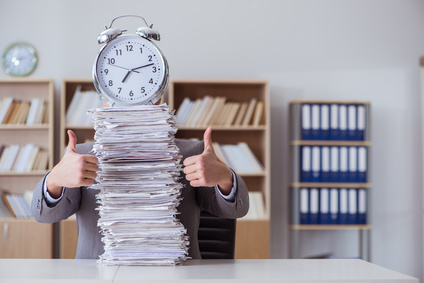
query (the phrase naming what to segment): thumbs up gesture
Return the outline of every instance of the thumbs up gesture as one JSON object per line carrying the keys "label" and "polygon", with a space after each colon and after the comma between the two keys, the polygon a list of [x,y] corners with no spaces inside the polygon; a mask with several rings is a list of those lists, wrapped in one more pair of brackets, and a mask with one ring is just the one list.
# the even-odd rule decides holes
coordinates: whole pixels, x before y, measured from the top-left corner
{"label": "thumbs up gesture", "polygon": [[97,175],[98,168],[97,164],[98,160],[96,156],[88,154],[83,155],[76,153],[76,144],[77,140],[74,131],[68,130],[68,134],[69,140],[66,152],[61,160],[52,170],[48,176],[47,181],[47,189],[53,198],[57,198],[61,195],[63,187],[73,187],[88,186],[92,184]]}
{"label": "thumbs up gesture", "polygon": [[228,166],[217,157],[213,148],[211,136],[212,130],[210,127],[204,132],[204,151],[199,155],[192,156],[185,159],[183,163],[185,167],[184,170],[187,179],[193,187],[208,186],[212,186],[219,185],[219,188],[224,195],[228,195],[233,187],[232,173]]}

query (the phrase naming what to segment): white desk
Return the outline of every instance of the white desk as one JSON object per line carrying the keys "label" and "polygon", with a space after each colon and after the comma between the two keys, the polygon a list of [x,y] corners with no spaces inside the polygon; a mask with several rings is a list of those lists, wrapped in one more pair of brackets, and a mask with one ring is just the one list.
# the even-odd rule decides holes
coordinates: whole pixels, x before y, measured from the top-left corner
{"label": "white desk", "polygon": [[321,282],[360,282],[364,283],[379,282],[390,282],[394,283],[411,282],[418,282],[418,279],[357,259],[316,259],[312,260],[290,259],[258,260],[191,260],[179,266],[142,266],[138,267],[114,266],[110,267],[98,266],[95,260],[25,259],[0,259],[0,282],[78,282],[170,282],[174,283],[183,282],[261,282],[294,282],[298,283]]}

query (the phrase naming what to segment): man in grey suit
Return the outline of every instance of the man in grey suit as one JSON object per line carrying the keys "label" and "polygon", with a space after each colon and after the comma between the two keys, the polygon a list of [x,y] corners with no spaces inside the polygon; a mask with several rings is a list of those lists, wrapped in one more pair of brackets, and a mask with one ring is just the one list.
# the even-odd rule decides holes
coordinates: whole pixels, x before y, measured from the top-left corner
{"label": "man in grey suit", "polygon": [[[52,223],[64,220],[75,213],[77,221],[78,239],[76,258],[86,258],[97,259],[104,251],[100,231],[96,224],[99,218],[95,194],[99,191],[88,188],[96,177],[96,173],[98,169],[96,156],[90,154],[94,143],[76,144],[76,137],[74,133],[68,130],[69,142],[67,149],[61,161],[45,176],[38,183],[34,191],[32,203],[32,211],[35,219],[40,222],[47,223]],[[229,218],[238,218],[243,216],[247,213],[249,206],[249,200],[246,186],[242,178],[236,174],[216,156],[212,146],[211,133],[213,129],[209,128],[204,132],[204,142],[175,139],[176,144],[180,150],[184,167],[181,180],[184,185],[182,192],[182,199],[178,208],[179,214],[177,216],[185,227],[190,238],[189,256],[195,259],[201,258],[198,244],[197,235],[201,210],[205,210],[220,217]]]}

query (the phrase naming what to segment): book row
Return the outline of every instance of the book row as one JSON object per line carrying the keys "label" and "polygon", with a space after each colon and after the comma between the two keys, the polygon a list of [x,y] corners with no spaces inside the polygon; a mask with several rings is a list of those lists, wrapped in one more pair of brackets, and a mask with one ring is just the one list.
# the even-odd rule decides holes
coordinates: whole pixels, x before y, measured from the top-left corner
{"label": "book row", "polygon": [[237,102],[227,101],[227,97],[218,97],[204,96],[206,97],[193,100],[190,100],[188,97],[184,98],[176,113],[177,124],[180,126],[206,126],[210,125],[229,126],[247,126],[251,125],[256,126],[260,125],[262,119],[264,108],[264,102],[253,98],[248,102]]}
{"label": "book row", "polygon": [[0,145],[0,172],[24,172],[39,171],[46,170],[48,166],[49,157],[47,151],[33,144],[20,145],[16,144],[10,145]]}
{"label": "book row", "polygon": [[96,91],[81,91],[81,85],[78,85],[73,96],[66,113],[66,124],[74,126],[92,126],[92,120],[88,114],[87,116],[87,111],[94,108],[103,107],[103,103]]}
{"label": "book row", "polygon": [[248,145],[244,142],[240,142],[237,144],[220,144],[214,141],[213,143],[214,150],[219,159],[225,163],[237,173],[240,174],[259,174],[264,172],[264,167],[256,157]]}
{"label": "book row", "polygon": [[366,108],[365,104],[315,104],[304,103],[301,107],[301,114],[302,140],[350,140],[361,141],[365,140],[365,134],[367,122]]}
{"label": "book row", "polygon": [[41,98],[34,98],[29,101],[23,101],[15,99],[11,97],[4,97],[0,102],[0,124],[4,125],[9,124],[29,125],[44,124],[48,123],[49,117],[47,109],[48,109],[48,102],[46,102]]}
{"label": "book row", "polygon": [[367,189],[359,188],[300,188],[298,191],[298,211],[295,212],[299,217],[295,224],[320,224],[324,225],[331,224],[339,224],[344,225],[346,224],[361,225],[367,224]]}
{"label": "book row", "polygon": [[31,206],[32,196],[32,191],[28,191],[23,194],[12,194],[2,193],[2,198],[0,198],[0,218],[14,217],[22,219],[23,218],[32,218]]}
{"label": "book row", "polygon": [[301,146],[300,173],[300,182],[358,182],[368,182],[368,149],[364,146]]}

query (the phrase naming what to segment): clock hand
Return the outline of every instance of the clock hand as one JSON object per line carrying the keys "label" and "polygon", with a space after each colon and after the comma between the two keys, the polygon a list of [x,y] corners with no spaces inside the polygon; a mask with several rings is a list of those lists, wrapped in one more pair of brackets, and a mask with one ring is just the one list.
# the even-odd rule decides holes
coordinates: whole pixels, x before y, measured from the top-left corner
{"label": "clock hand", "polygon": [[126,79],[127,79],[131,72],[131,70],[129,70],[125,76],[122,81],[122,83],[124,83]]}
{"label": "clock hand", "polygon": [[153,65],[155,64],[153,63],[151,63],[149,64],[135,68],[131,69],[131,71],[137,72],[135,70],[139,69]]}
{"label": "clock hand", "polygon": [[[131,69],[127,69],[128,71],[124,78],[123,77],[122,83],[124,83],[129,76],[131,72],[134,72],[139,73],[139,72],[135,70],[139,69],[153,65],[154,65],[154,63],[150,63],[150,64],[145,65],[135,68]],[[121,68],[123,67],[117,66],[115,67],[119,67]]]}
{"label": "clock hand", "polygon": [[141,73],[137,71],[136,71],[131,70],[133,69],[123,67],[121,66],[116,65],[112,64],[108,64],[110,65],[118,68],[124,69],[131,72],[132,71],[132,72]]}

